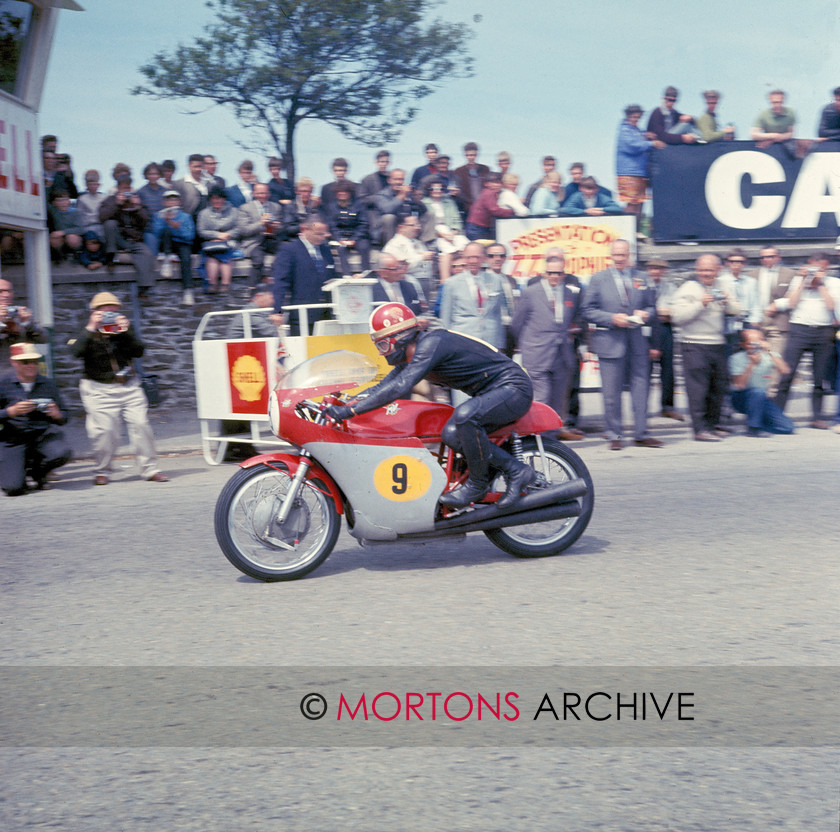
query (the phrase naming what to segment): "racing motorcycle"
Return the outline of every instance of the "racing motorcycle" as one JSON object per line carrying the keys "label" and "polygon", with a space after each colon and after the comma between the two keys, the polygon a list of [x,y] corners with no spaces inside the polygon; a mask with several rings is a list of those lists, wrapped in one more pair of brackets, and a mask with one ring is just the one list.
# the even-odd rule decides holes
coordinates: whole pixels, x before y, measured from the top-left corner
{"label": "racing motorcycle", "polygon": [[490,439],[536,470],[535,486],[512,505],[502,509],[495,504],[505,491],[504,477],[498,475],[484,500],[465,509],[451,510],[439,505],[440,495],[466,481],[468,474],[463,457],[443,444],[440,435],[454,408],[448,405],[402,399],[339,424],[329,420],[323,409],[375,378],[378,368],[365,355],[340,349],[308,359],[289,371],[279,382],[269,401],[269,423],[274,434],[292,444],[296,450],[261,454],[243,462],[219,495],[215,511],[215,533],[226,558],[245,574],[267,582],[299,579],[323,563],[336,544],[343,514],[350,534],[362,544],[463,538],[467,533],[481,531],[499,548],[517,557],[532,558],[559,554],[573,544],[585,530],[594,508],[594,490],[590,475],[579,455],[549,435],[563,426],[560,417],[549,407],[536,401],[521,419],[490,434]]}

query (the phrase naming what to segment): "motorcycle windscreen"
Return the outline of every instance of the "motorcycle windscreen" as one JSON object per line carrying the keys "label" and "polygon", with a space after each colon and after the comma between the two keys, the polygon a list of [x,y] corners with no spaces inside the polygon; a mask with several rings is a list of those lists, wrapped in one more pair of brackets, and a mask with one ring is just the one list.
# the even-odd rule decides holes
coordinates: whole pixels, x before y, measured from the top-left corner
{"label": "motorcycle windscreen", "polygon": [[346,385],[359,386],[373,380],[379,371],[375,364],[362,354],[346,350],[337,350],[312,357],[294,367],[279,380],[275,389],[279,390],[306,389],[323,387],[328,388],[332,385],[346,389]]}

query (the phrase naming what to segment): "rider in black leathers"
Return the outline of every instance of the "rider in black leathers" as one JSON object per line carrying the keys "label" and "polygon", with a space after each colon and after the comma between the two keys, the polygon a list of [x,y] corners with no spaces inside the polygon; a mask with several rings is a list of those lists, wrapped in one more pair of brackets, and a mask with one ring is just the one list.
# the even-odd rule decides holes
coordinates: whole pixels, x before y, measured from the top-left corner
{"label": "rider in black leathers", "polygon": [[507,490],[497,504],[501,507],[512,505],[535,477],[533,469],[519,461],[489,440],[488,433],[513,422],[529,410],[533,397],[532,383],[523,369],[505,355],[483,341],[443,329],[424,331],[425,321],[418,321],[418,325],[400,336],[396,354],[385,356],[394,369],[362,398],[345,406],[330,406],[326,411],[331,418],[340,421],[375,409],[400,398],[408,397],[413,387],[423,378],[468,393],[472,398],[455,409],[442,434],[443,441],[466,458],[470,476],[463,485],[441,497],[441,503],[451,508],[461,508],[483,499],[490,487],[492,468],[501,470],[507,480]]}

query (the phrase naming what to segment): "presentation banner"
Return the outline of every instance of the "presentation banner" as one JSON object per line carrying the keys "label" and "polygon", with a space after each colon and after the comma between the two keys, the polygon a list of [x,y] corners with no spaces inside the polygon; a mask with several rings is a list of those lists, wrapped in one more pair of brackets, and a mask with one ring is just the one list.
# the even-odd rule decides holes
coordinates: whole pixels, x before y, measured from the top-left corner
{"label": "presentation banner", "polygon": [[543,273],[545,251],[558,246],[565,251],[567,272],[587,280],[592,275],[609,267],[610,246],[615,240],[624,239],[629,241],[634,258],[636,253],[636,217],[625,215],[595,217],[552,217],[499,219],[496,223],[497,240],[507,246],[510,253],[505,268],[506,273],[525,283],[532,277]]}
{"label": "presentation banner", "polygon": [[840,142],[816,143],[802,159],[796,158],[794,143],[778,144],[760,150],[754,142],[721,142],[704,145],[669,146],[652,152],[651,183],[653,198],[653,237],[656,242],[707,241],[815,240],[836,238],[840,222]]}

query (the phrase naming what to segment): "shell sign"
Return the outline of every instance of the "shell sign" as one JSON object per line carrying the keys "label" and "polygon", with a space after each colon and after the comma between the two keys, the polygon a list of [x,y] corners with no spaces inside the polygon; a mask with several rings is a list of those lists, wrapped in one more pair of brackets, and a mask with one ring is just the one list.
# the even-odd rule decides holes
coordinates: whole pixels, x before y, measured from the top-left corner
{"label": "shell sign", "polygon": [[227,351],[231,400],[231,411],[240,414],[258,414],[263,415],[267,412],[269,396],[268,381],[268,370],[266,346],[265,341],[250,341],[248,342],[230,342],[226,345]]}

